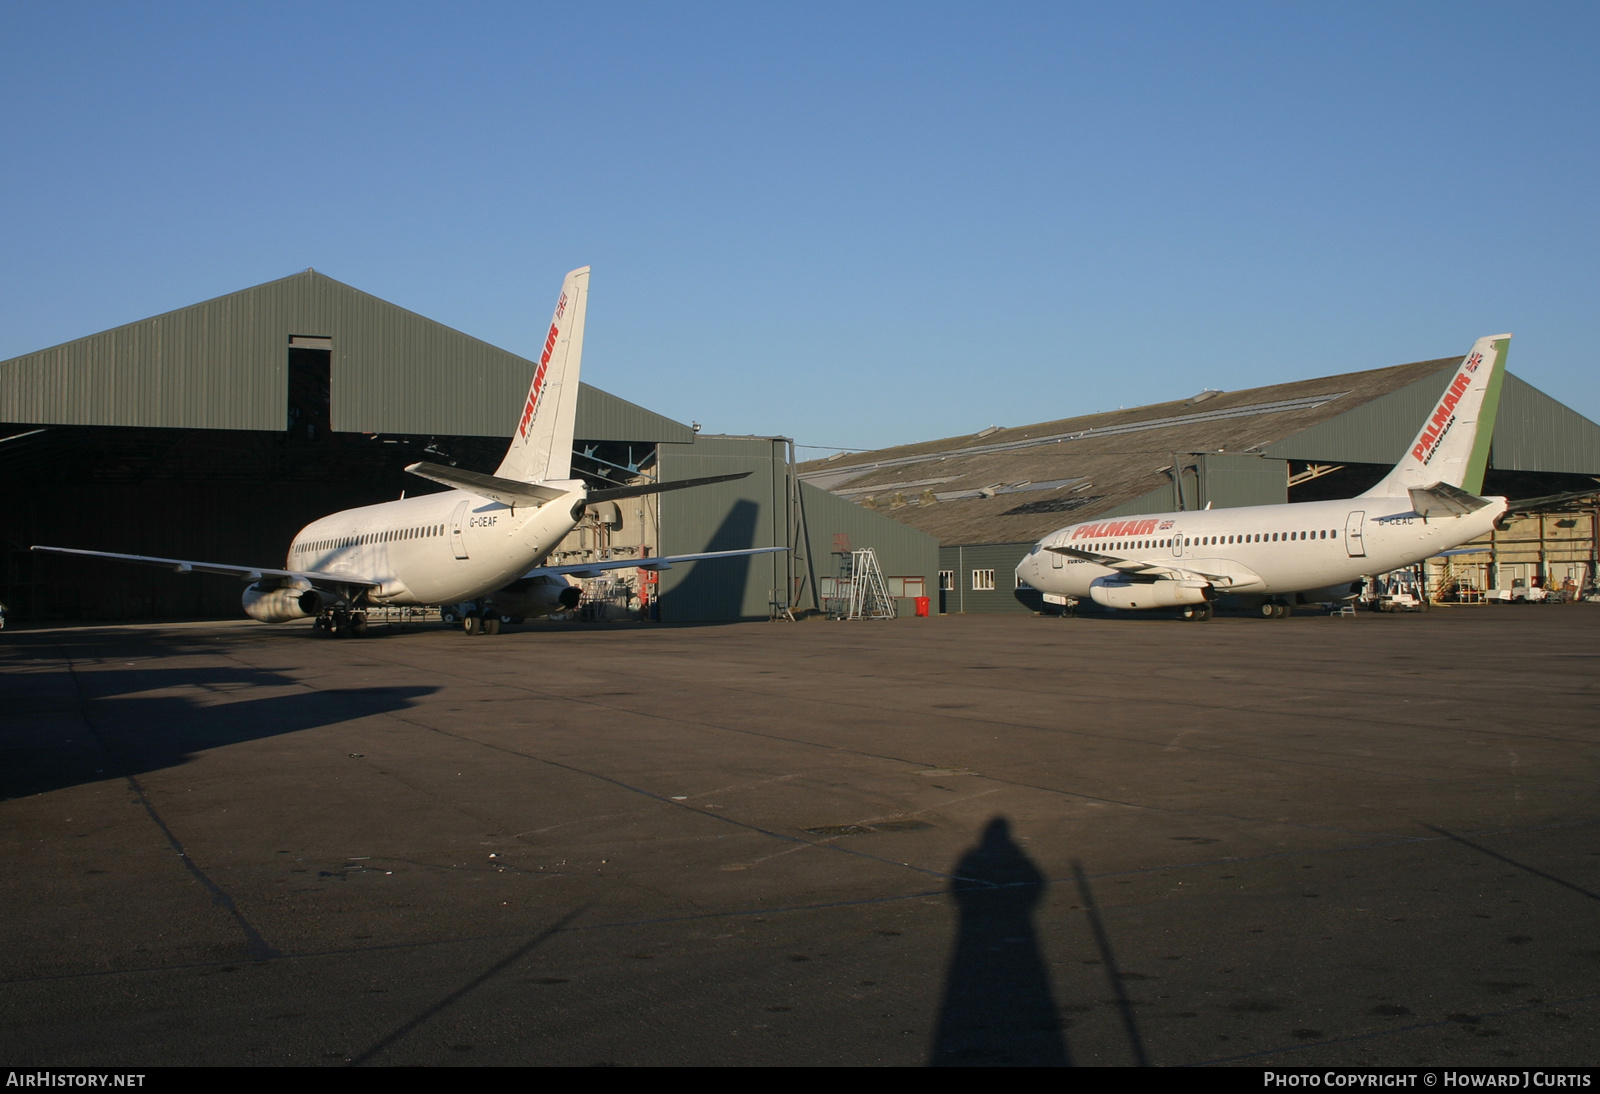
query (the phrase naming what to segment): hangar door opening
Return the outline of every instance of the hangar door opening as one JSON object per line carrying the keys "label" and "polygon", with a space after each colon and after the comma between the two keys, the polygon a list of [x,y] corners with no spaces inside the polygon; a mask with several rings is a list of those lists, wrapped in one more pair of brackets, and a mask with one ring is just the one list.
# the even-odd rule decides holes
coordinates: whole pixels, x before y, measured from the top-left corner
{"label": "hangar door opening", "polygon": [[331,431],[331,359],[332,339],[328,337],[295,335],[289,338],[287,369],[287,434],[292,440],[313,443],[327,439]]}

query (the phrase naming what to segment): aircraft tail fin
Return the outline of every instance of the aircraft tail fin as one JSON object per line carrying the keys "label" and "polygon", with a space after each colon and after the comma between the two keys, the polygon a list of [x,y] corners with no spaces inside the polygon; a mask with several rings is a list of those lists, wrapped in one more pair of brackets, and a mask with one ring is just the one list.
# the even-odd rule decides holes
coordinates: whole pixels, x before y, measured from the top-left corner
{"label": "aircraft tail fin", "polygon": [[508,450],[494,477],[521,482],[538,482],[569,478],[590,270],[587,266],[567,274]]}
{"label": "aircraft tail fin", "polygon": [[1411,489],[1431,487],[1441,483],[1475,496],[1481,491],[1489,454],[1511,334],[1501,334],[1478,339],[1457,370],[1403,458],[1384,479],[1360,496],[1406,496]]}
{"label": "aircraft tail fin", "polygon": [[1361,497],[1405,497],[1412,489],[1438,485],[1453,486],[1474,495],[1483,488],[1483,474],[1490,463],[1490,442],[1494,437],[1494,416],[1499,410],[1499,391],[1506,375],[1506,350],[1510,348],[1510,334],[1489,334],[1474,343],[1427,418],[1398,465]]}

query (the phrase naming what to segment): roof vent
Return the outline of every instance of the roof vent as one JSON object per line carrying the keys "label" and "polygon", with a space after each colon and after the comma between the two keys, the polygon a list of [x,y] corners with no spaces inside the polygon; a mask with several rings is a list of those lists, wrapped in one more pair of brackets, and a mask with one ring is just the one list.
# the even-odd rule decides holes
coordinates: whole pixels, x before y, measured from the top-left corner
{"label": "roof vent", "polygon": [[996,425],[992,425],[976,433],[974,437],[983,438],[1000,431],[1003,427]]}
{"label": "roof vent", "polygon": [[1221,389],[1211,389],[1207,388],[1191,398],[1188,402],[1192,404],[1205,401],[1224,393]]}

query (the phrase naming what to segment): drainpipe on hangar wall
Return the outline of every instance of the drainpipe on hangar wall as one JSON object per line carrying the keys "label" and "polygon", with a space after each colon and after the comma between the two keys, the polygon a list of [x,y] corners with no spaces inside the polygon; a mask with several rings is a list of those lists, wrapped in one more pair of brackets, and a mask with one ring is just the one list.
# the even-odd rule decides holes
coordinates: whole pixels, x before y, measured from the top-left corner
{"label": "drainpipe on hangar wall", "polygon": [[1591,588],[1600,589],[1600,507],[1590,509],[1591,526],[1589,571],[1587,584]]}
{"label": "drainpipe on hangar wall", "polygon": [[1538,564],[1539,587],[1548,589],[1548,568],[1546,538],[1546,522],[1544,513],[1538,513],[1539,539]]}
{"label": "drainpipe on hangar wall", "polygon": [[1497,538],[1498,534],[1498,527],[1492,524],[1490,534],[1491,539],[1490,546],[1490,559],[1486,576],[1485,591],[1499,587],[1499,555]]}

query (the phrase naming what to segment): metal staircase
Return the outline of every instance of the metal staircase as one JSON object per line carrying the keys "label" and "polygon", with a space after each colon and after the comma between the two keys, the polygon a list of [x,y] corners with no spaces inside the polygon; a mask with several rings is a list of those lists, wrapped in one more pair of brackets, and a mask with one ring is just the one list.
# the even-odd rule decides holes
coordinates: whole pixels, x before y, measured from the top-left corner
{"label": "metal staircase", "polygon": [[890,595],[873,548],[863,548],[851,551],[849,577],[839,579],[836,599],[836,619],[893,619],[899,614],[894,600]]}

